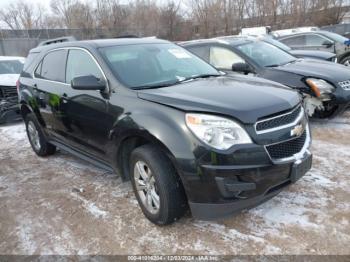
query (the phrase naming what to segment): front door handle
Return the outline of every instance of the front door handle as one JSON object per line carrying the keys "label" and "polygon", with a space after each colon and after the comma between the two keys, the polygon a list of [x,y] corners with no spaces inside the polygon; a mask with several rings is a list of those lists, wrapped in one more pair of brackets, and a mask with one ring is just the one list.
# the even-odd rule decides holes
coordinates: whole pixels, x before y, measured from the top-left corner
{"label": "front door handle", "polygon": [[63,93],[62,96],[62,101],[63,103],[67,103],[68,101],[68,95],[65,93]]}

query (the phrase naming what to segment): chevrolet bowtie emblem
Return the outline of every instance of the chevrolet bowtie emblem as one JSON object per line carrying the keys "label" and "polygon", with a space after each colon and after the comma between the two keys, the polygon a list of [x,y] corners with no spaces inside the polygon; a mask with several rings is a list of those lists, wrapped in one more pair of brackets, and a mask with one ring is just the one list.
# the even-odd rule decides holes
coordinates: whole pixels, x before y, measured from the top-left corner
{"label": "chevrolet bowtie emblem", "polygon": [[302,124],[295,126],[291,131],[291,135],[292,137],[297,136],[301,136],[303,134],[304,130],[304,128]]}

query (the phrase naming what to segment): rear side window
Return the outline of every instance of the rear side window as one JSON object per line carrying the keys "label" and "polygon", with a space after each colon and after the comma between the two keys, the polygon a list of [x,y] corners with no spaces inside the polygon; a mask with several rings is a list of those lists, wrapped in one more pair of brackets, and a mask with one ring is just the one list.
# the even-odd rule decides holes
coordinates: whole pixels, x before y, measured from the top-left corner
{"label": "rear side window", "polygon": [[285,39],[281,39],[280,41],[285,44],[289,46],[305,46],[306,42],[305,44],[305,36],[303,35],[299,35],[301,36],[297,36],[289,37]]}
{"label": "rear side window", "polygon": [[313,35],[306,35],[306,45],[309,46],[322,46],[322,44],[326,41],[328,40],[326,39],[325,38],[318,35],[311,34]]}
{"label": "rear side window", "polygon": [[24,67],[24,71],[31,65],[35,58],[39,53],[34,52],[30,52],[32,53],[29,53],[25,60]]}
{"label": "rear side window", "polygon": [[35,77],[53,81],[64,82],[65,82],[65,71],[66,55],[67,51],[65,50],[57,50],[49,53],[44,57],[42,61],[37,68],[35,72]]}
{"label": "rear side window", "polygon": [[69,51],[67,63],[66,74],[66,83],[70,83],[73,78],[81,76],[85,76],[92,75],[98,78],[102,78],[103,76],[101,71],[96,63],[90,55],[86,52],[86,51],[73,49]]}

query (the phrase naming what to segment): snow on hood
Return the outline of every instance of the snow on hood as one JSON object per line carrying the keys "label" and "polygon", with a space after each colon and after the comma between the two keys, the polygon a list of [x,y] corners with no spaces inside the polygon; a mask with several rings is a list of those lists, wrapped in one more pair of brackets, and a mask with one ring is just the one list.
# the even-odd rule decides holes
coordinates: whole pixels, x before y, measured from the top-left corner
{"label": "snow on hood", "polygon": [[1,85],[4,86],[16,86],[16,82],[19,78],[19,74],[0,74],[0,87]]}

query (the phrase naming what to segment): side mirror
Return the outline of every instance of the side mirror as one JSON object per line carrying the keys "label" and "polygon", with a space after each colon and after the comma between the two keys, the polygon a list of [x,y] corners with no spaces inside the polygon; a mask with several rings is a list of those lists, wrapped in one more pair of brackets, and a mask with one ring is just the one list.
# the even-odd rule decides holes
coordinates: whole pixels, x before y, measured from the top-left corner
{"label": "side mirror", "polygon": [[322,46],[324,46],[328,48],[332,47],[334,44],[332,41],[326,40],[322,43]]}
{"label": "side mirror", "polygon": [[251,73],[252,71],[249,65],[245,63],[239,62],[240,63],[236,63],[232,65],[232,71],[246,74]]}
{"label": "side mirror", "polygon": [[106,82],[102,79],[96,78],[96,77],[92,75],[88,75],[86,76],[82,76],[76,77],[72,79],[71,84],[72,88],[78,90],[104,90],[106,87]]}

